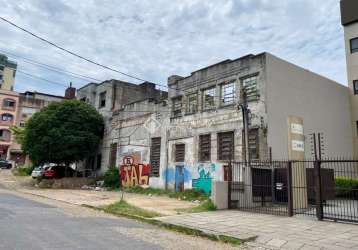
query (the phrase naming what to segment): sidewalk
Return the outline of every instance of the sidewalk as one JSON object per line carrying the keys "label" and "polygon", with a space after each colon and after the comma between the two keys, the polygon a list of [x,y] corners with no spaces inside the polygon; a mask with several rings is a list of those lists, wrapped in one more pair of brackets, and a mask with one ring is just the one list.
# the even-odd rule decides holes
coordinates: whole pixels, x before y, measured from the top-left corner
{"label": "sidewalk", "polygon": [[302,250],[311,249],[333,249],[337,250],[344,249],[358,249],[358,225],[347,224],[328,222],[324,222],[301,218],[293,218],[243,212],[234,210],[228,211],[220,211],[160,217],[156,219],[167,223],[184,226],[200,230],[211,234],[232,236],[244,240],[248,240],[257,237],[254,242],[248,242],[248,245],[255,248],[276,249],[298,249]]}
{"label": "sidewalk", "polygon": [[[19,192],[35,195],[59,201],[65,202],[76,205],[100,206],[114,203],[120,200],[121,196],[120,192],[99,191],[87,190],[70,190],[48,189],[18,189]],[[130,193],[125,193],[124,198],[128,203],[141,208],[158,213],[165,216],[170,215],[176,215],[177,213],[176,209],[182,209],[195,207],[197,204],[191,202],[183,201],[161,196],[152,196]]]}

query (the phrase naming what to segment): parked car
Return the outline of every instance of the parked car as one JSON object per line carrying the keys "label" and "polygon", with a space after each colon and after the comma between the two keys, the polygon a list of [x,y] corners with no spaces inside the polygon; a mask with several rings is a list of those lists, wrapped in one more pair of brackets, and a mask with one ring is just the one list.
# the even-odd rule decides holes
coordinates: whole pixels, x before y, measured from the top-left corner
{"label": "parked car", "polygon": [[63,178],[67,174],[68,177],[72,177],[75,176],[76,171],[69,167],[68,167],[61,165],[53,165],[55,166],[51,166],[44,170],[43,176],[46,178]]}
{"label": "parked car", "polygon": [[10,169],[12,168],[12,164],[11,162],[4,159],[0,159],[0,168],[3,169]]}
{"label": "parked car", "polygon": [[47,164],[46,164],[45,165],[37,167],[35,167],[31,174],[32,178],[38,178],[43,176],[46,169],[47,169],[51,166]]}

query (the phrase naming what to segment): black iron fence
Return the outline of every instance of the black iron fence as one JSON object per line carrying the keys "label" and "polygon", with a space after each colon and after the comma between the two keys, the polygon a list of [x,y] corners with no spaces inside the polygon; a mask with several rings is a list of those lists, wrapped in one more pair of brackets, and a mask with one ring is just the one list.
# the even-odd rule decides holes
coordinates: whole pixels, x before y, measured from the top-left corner
{"label": "black iron fence", "polygon": [[358,222],[358,161],[354,160],[345,160],[339,159],[337,160],[288,161],[266,161],[244,162],[231,162],[229,165],[229,208],[234,208],[242,210],[288,216],[316,216],[319,220],[326,219]]}

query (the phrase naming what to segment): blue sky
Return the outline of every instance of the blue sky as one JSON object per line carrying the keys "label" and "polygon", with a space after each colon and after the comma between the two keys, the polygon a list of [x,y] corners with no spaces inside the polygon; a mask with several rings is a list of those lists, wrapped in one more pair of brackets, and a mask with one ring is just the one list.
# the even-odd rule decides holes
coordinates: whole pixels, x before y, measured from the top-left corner
{"label": "blue sky", "polygon": [[[340,23],[339,0],[170,0],[119,0],[24,0],[20,1],[0,0],[0,15],[27,29],[79,54],[122,71],[156,83],[166,84],[168,76],[175,74],[186,76],[195,70],[226,59],[233,59],[252,53],[269,52],[298,65],[346,85],[346,74],[343,31]],[[56,49],[1,21],[0,22],[0,51],[4,51],[70,71],[90,76],[99,80],[116,79],[139,82],[90,64]],[[56,82],[68,84],[71,80],[76,88],[89,82],[49,71],[27,63],[17,56],[9,56],[18,62],[18,69]],[[33,90],[62,95],[65,87],[30,78],[18,72],[16,80],[15,90],[20,91]]]}

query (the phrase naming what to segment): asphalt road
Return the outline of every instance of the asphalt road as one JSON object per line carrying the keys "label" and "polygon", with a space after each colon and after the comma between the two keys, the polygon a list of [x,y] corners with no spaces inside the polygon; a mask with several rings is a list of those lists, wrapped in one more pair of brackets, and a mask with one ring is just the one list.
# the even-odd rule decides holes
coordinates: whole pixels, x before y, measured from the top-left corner
{"label": "asphalt road", "polygon": [[12,194],[13,193],[0,192],[0,249],[4,249],[8,250],[15,249],[76,249],[97,249],[163,249],[158,245],[119,233],[118,228],[126,230],[135,229],[150,229],[151,225],[146,225],[135,221],[118,218],[75,216],[66,213],[57,207],[41,203]]}

